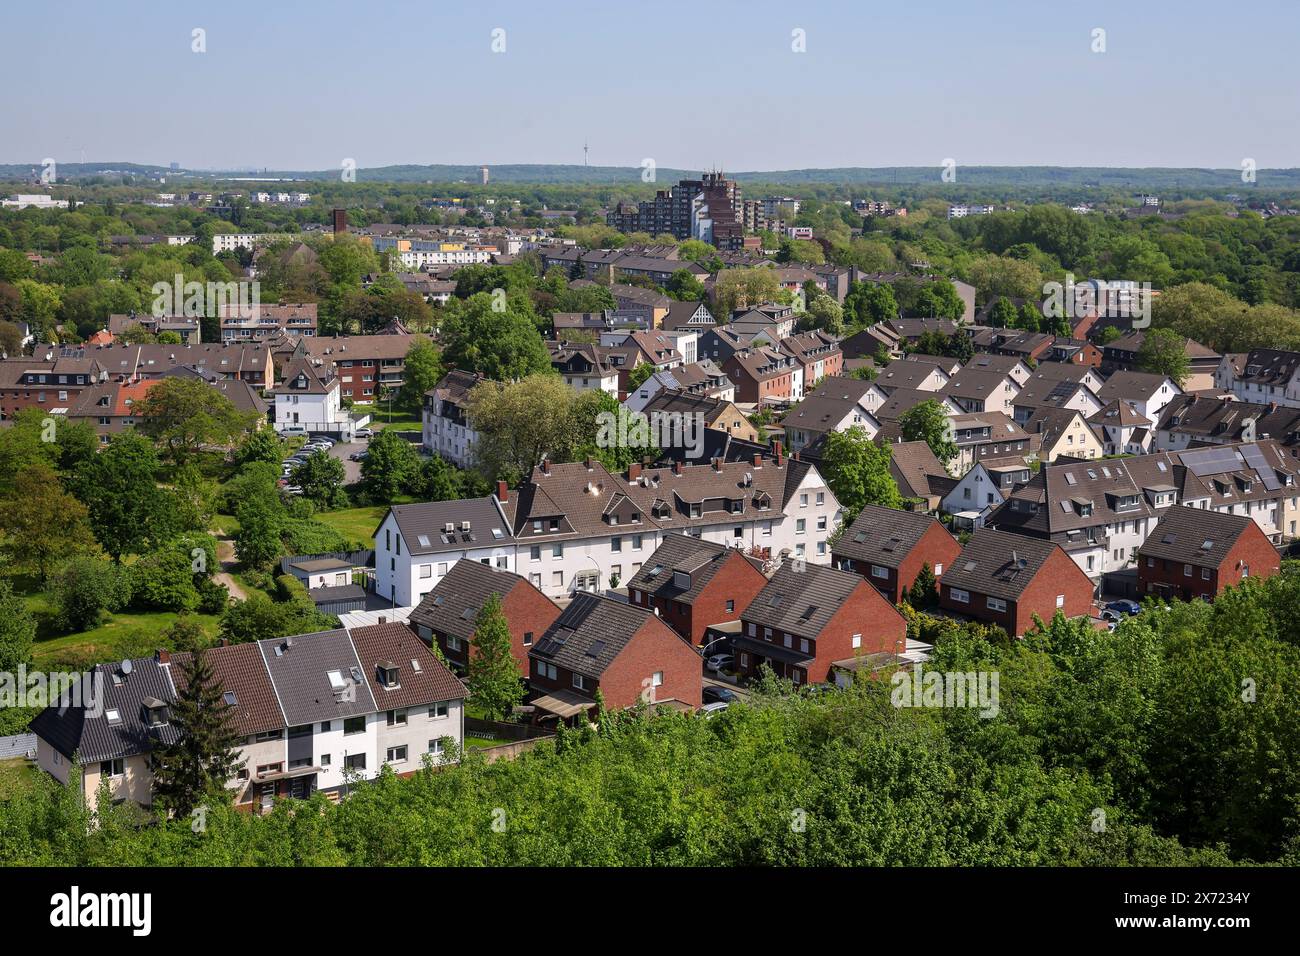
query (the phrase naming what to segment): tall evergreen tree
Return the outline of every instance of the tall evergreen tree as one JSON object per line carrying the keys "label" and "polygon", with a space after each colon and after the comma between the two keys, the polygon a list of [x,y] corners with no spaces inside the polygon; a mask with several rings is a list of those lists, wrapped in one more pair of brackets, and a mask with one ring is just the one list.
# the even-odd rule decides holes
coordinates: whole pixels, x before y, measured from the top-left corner
{"label": "tall evergreen tree", "polygon": [[171,708],[170,722],[179,732],[179,738],[173,743],[161,746],[152,753],[152,768],[155,779],[155,791],[162,805],[179,817],[187,816],[207,799],[227,798],[226,784],[245,764],[234,753],[241,739],[231,726],[231,705],[225,702],[222,689],[202,649],[198,647],[181,667],[184,683]]}
{"label": "tall evergreen tree", "polygon": [[518,665],[513,656],[510,629],[502,608],[500,596],[493,593],[485,603],[477,617],[468,670],[468,683],[472,701],[482,709],[488,719],[503,719],[522,699],[524,694]]}
{"label": "tall evergreen tree", "polygon": [[908,592],[907,601],[915,610],[927,610],[936,606],[938,602],[937,581],[930,564],[926,561],[923,565]]}

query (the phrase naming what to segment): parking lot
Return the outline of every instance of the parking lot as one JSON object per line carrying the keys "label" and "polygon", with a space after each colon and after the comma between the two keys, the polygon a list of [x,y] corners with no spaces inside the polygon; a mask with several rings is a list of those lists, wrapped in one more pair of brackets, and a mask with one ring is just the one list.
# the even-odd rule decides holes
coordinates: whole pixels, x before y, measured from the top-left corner
{"label": "parking lot", "polygon": [[361,477],[361,462],[351,460],[351,456],[355,453],[366,451],[367,445],[367,440],[363,439],[347,443],[337,442],[329,448],[327,453],[343,462],[345,474],[345,484],[350,485],[359,481]]}

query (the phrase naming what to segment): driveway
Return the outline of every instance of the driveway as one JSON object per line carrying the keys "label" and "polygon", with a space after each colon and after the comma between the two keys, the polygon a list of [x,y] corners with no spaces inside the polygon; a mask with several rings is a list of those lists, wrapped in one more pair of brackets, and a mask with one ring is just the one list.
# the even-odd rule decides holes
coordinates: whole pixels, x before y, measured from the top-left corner
{"label": "driveway", "polygon": [[329,453],[333,457],[338,458],[343,462],[345,473],[345,484],[350,485],[360,481],[361,475],[361,463],[349,459],[352,454],[366,449],[367,443],[364,439],[349,443],[337,443],[330,448]]}

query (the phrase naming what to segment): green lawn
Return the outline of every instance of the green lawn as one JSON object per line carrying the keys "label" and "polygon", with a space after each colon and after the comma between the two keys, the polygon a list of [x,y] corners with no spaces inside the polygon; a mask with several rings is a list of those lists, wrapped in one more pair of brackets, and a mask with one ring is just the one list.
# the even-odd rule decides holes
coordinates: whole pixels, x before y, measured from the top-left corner
{"label": "green lawn", "polygon": [[373,547],[373,534],[388,510],[387,506],[369,506],[316,513],[315,519],[333,528],[348,537],[362,543],[363,547]]}
{"label": "green lawn", "polygon": [[464,739],[465,748],[488,748],[515,742],[505,738],[484,737],[475,735],[466,735]]}
{"label": "green lawn", "polygon": [[27,795],[39,784],[42,773],[35,765],[29,763],[24,757],[0,760],[0,800]]}
{"label": "green lawn", "polygon": [[[34,664],[39,668],[54,669],[59,665],[78,668],[92,664],[148,655],[160,645],[159,636],[176,621],[178,614],[173,612],[120,612],[108,616],[104,624],[88,631],[54,637],[38,638],[33,649]],[[214,615],[192,614],[193,618],[211,638],[216,635],[218,618]],[[39,595],[28,598],[30,607],[34,598],[44,600]]]}
{"label": "green lawn", "polygon": [[[401,408],[395,405],[390,414],[387,403],[366,407],[372,417],[369,427],[375,430],[392,427],[402,430],[422,430],[422,415],[420,410],[413,410]],[[365,406],[358,406],[359,409]]]}

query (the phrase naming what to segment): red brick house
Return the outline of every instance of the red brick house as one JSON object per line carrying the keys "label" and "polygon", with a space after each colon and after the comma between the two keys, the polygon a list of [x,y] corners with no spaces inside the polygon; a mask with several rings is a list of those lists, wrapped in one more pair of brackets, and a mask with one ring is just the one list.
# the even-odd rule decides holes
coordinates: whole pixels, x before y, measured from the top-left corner
{"label": "red brick house", "polygon": [[471,653],[470,642],[474,634],[478,613],[492,594],[499,595],[511,634],[512,652],[523,677],[529,673],[529,652],[534,644],[560,616],[560,607],[523,577],[471,560],[457,560],[434,589],[426,594],[420,604],[410,613],[409,624],[427,644],[437,643],[449,663],[462,674],[467,669]]}
{"label": "red brick house", "polygon": [[936,519],[929,515],[869,505],[864,507],[857,518],[832,547],[832,563],[836,567],[862,576],[894,604],[902,603],[924,565],[928,564],[935,577],[940,578],[961,552],[961,545]]}
{"label": "red brick house", "polygon": [[1252,518],[1181,505],[1167,509],[1138,552],[1138,585],[1140,594],[1190,601],[1199,598],[1210,601],[1225,589],[1249,577],[1270,577],[1280,571],[1279,553]]}
{"label": "red brick house", "polygon": [[738,351],[725,360],[721,367],[736,387],[736,402],[760,404],[769,399],[789,400],[795,396],[796,372],[802,377],[802,368],[793,356],[788,355],[771,346],[765,345]]}
{"label": "red brick house", "polygon": [[901,615],[880,593],[855,574],[826,566],[785,562],[741,615],[742,631],[732,642],[737,671],[744,677],[757,678],[766,664],[776,676],[801,684],[826,682],[834,664],[853,664],[856,657],[879,653],[898,654],[906,648],[906,625]]}
{"label": "red brick house", "polygon": [[1091,616],[1093,612],[1094,585],[1087,575],[1058,545],[1046,540],[987,529],[977,530],[945,573],[940,584],[940,605],[944,610],[1000,626],[1013,636],[1023,635],[1033,624],[1034,614],[1049,622],[1058,609],[1068,617]]}
{"label": "red brick house", "polygon": [[702,699],[702,659],[689,643],[653,614],[612,599],[585,592],[577,593],[553,624],[530,648],[530,703],[535,709],[535,722],[580,720],[593,714],[598,690],[608,710],[618,710],[635,706],[639,702],[690,710],[699,709]]}
{"label": "red brick house", "polygon": [[628,583],[629,602],[634,606],[658,613],[663,621],[695,646],[703,644],[708,626],[738,619],[767,582],[759,562],[736,549],[683,534],[669,534]]}

